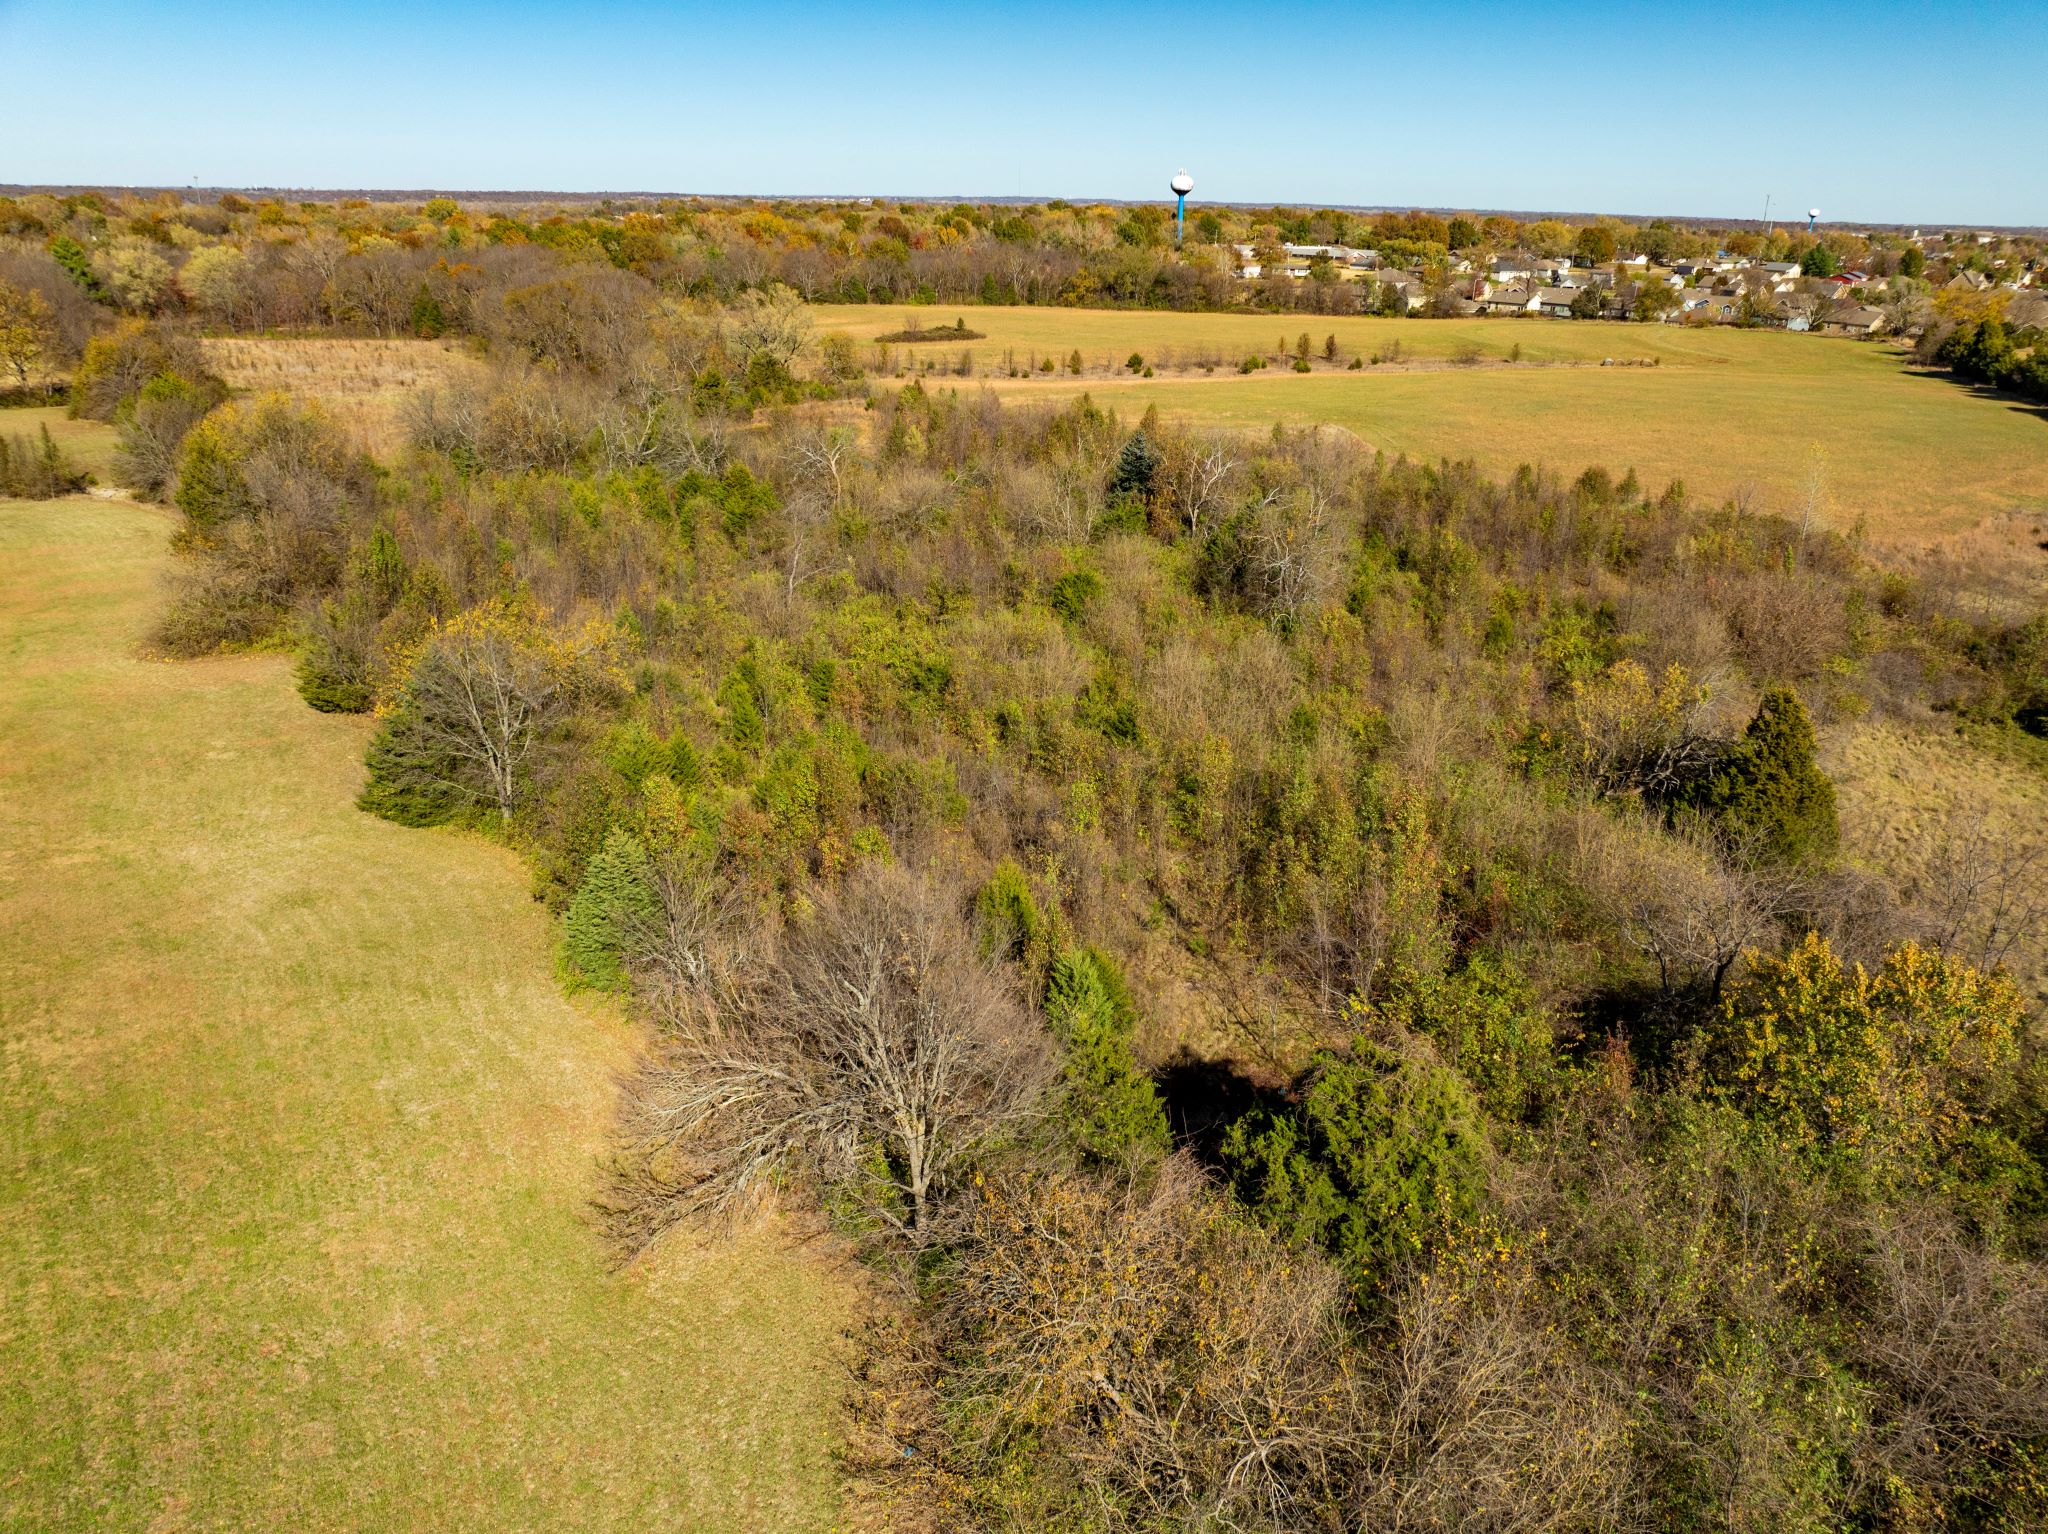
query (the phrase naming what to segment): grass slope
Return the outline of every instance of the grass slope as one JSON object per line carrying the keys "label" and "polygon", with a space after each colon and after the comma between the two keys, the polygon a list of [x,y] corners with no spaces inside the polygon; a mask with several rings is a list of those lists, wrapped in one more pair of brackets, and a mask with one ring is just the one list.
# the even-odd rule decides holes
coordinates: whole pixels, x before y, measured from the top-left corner
{"label": "grass slope", "polygon": [[[1845,845],[1851,854],[1909,893],[1915,893],[1944,834],[1966,834],[1978,819],[2000,847],[2037,859],[2038,878],[2048,879],[2048,776],[2014,756],[1985,749],[1949,730],[1867,721],[1842,732],[1822,763],[1837,784]],[[2015,979],[2037,1003],[2048,1005],[2048,929],[2037,923],[2020,932],[2007,961]]]}
{"label": "grass slope", "polygon": [[[1427,459],[1472,457],[1497,474],[1528,461],[1574,475],[1589,464],[1635,469],[1654,487],[1680,477],[1694,493],[1719,498],[1747,488],[1760,509],[1792,512],[1804,497],[1815,448],[1824,454],[1829,522],[1846,530],[1860,519],[1879,537],[1929,538],[1952,534],[2008,508],[2048,505],[2048,419],[2037,409],[1910,371],[1902,355],[1886,347],[1787,333],[1567,321],[1483,319],[1435,321],[975,307],[967,316],[989,339],[969,345],[978,369],[1081,350],[1091,376],[986,380],[1003,393],[1070,394],[1086,389],[1130,417],[1154,404],[1171,416],[1261,430],[1277,419],[1338,424],[1379,448]],[[1325,335],[1336,334],[1345,359],[1382,352],[1396,341],[1415,365],[1235,373],[1236,360],[1305,331],[1319,354]],[[901,308],[818,306],[820,326],[867,338],[902,326]],[[1208,352],[1226,360],[1215,374],[1134,380],[1120,366],[1133,350],[1160,367]],[[1660,359],[1657,367],[1600,368],[1607,359]],[[1482,366],[1443,366],[1463,350],[1480,353]],[[1553,365],[1500,366],[1518,343],[1527,364]],[[927,310],[929,324],[952,323],[953,310]],[[1093,376],[1108,363],[1119,379]]]}
{"label": "grass slope", "polygon": [[111,463],[117,444],[115,427],[96,421],[71,418],[64,407],[60,405],[0,409],[0,435],[36,440],[40,427],[47,427],[55,443],[71,460],[104,480],[110,478]]}
{"label": "grass slope", "polygon": [[476,840],[398,829],[354,811],[363,726],[306,710],[275,656],[168,665],[134,658],[163,564],[168,520],[132,504],[83,499],[0,506],[0,1521],[0,1529],[800,1530],[831,1524],[832,1354],[846,1308],[842,1284],[764,1236],[713,1249],[676,1250],[624,1276],[607,1270],[582,1214],[629,1031],[611,1010],[565,1001],[550,978],[548,929],[511,854]]}

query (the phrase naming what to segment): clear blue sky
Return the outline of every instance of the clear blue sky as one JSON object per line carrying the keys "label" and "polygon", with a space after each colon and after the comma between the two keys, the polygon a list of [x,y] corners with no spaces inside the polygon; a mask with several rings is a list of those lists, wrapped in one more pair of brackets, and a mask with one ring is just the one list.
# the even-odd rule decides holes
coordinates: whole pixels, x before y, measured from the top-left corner
{"label": "clear blue sky", "polygon": [[141,0],[0,0],[0,182],[1142,197],[1183,164],[1196,176],[1196,199],[1746,215],[1820,207],[1829,219],[2048,224],[2048,3],[1838,5],[1782,0],[1776,6],[1282,3],[843,5],[757,0],[715,6],[460,0],[145,3]]}

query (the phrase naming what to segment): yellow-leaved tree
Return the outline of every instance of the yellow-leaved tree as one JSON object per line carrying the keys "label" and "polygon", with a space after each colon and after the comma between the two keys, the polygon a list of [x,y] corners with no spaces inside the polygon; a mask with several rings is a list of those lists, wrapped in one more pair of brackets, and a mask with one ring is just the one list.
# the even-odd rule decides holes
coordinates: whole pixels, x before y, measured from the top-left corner
{"label": "yellow-leaved tree", "polygon": [[1783,957],[1760,958],[1727,1000],[1710,1043],[1710,1062],[1730,1098],[1773,1128],[1787,1145],[1858,1180],[1928,1182],[1942,1164],[1977,1136],[2010,1083],[2026,1018],[2023,998],[2004,973],[1983,973],[1959,959],[1908,942],[1892,950],[1876,973],[1842,961],[1825,939],[1813,934]]}

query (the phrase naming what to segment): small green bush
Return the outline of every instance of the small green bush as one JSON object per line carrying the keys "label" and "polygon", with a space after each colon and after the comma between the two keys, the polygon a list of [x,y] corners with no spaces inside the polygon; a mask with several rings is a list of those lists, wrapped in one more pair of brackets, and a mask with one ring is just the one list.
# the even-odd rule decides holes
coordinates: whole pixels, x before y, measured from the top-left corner
{"label": "small green bush", "polygon": [[1002,860],[977,898],[976,907],[987,947],[997,957],[1018,962],[1030,973],[1041,973],[1049,961],[1053,933],[1052,924],[1043,913],[1024,870],[1011,859]]}
{"label": "small green bush", "polygon": [[375,700],[374,690],[353,659],[325,639],[315,641],[301,658],[296,669],[296,684],[302,699],[315,710],[327,713],[359,714],[369,711]]}
{"label": "small green bush", "polygon": [[1102,588],[1100,577],[1093,571],[1085,568],[1067,571],[1053,583],[1048,594],[1049,605],[1064,618],[1071,620],[1078,619],[1090,604],[1100,596]]}
{"label": "small green bush", "polygon": [[1053,964],[1047,986],[1045,1014],[1065,1053],[1063,1118],[1068,1135],[1087,1159],[1106,1162],[1162,1152],[1170,1142],[1165,1114],[1153,1082],[1138,1068],[1130,1047],[1137,1013],[1115,962],[1095,949],[1066,952]]}
{"label": "small green bush", "polygon": [[613,829],[591,861],[569,905],[564,926],[562,950],[566,965],[579,982],[598,989],[616,989],[625,983],[625,961],[638,934],[650,930],[660,914],[660,902],[648,853],[638,839],[623,830]]}

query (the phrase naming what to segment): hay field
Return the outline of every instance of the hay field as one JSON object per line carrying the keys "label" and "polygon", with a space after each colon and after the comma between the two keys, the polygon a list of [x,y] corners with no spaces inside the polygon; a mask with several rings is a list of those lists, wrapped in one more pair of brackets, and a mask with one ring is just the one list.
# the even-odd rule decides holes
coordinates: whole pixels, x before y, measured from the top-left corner
{"label": "hay field", "polygon": [[210,367],[237,393],[282,392],[317,401],[358,433],[371,452],[385,453],[400,445],[404,404],[419,390],[477,364],[457,343],[411,339],[296,338],[233,336],[206,339],[201,343]]}
{"label": "hay field", "polygon": [[0,510],[0,1135],[0,1528],[44,1531],[353,1530],[822,1530],[833,1525],[834,1367],[849,1282],[763,1232],[729,1246],[679,1247],[625,1274],[607,1267],[585,1213],[631,1032],[612,1007],[566,1001],[551,972],[549,927],[512,853],[470,837],[399,829],[354,810],[365,725],[307,710],[280,656],[169,664],[139,659],[135,646],[158,602],[171,519],[134,503],[82,497]]}
{"label": "hay field", "polygon": [[[1636,471],[1653,487],[1679,477],[1696,496],[1741,496],[1758,509],[1791,512],[1805,500],[1817,454],[1824,467],[1825,516],[1830,525],[1913,542],[1952,537],[2004,512],[2048,509],[2048,414],[1911,370],[1902,354],[1886,346],[1786,333],[1529,319],[1413,320],[1008,308],[933,308],[919,311],[928,326],[964,318],[988,340],[893,348],[899,367],[923,358],[951,367],[964,349],[974,353],[975,377],[942,382],[1035,398],[1088,392],[1128,417],[1154,406],[1173,417],[1235,428],[1266,428],[1276,420],[1341,426],[1376,447],[1421,458],[1473,458],[1496,473],[1530,462],[1573,475],[1591,464]],[[902,308],[818,306],[819,324],[865,338],[903,327]],[[1298,375],[1282,365],[1241,376],[1235,362],[1254,349],[1268,353],[1306,331],[1319,355],[1313,372]],[[1087,373],[1000,377],[1006,354],[1022,366],[1080,348]],[[1349,358],[1387,354],[1398,341],[1404,360],[1349,370]],[[1161,375],[1135,380],[1122,363],[1135,350]],[[1319,361],[1324,337],[1335,334],[1341,353],[1336,367]],[[1186,370],[1191,358],[1223,359],[1213,374]],[[1657,365],[1601,366],[1603,359]]]}

